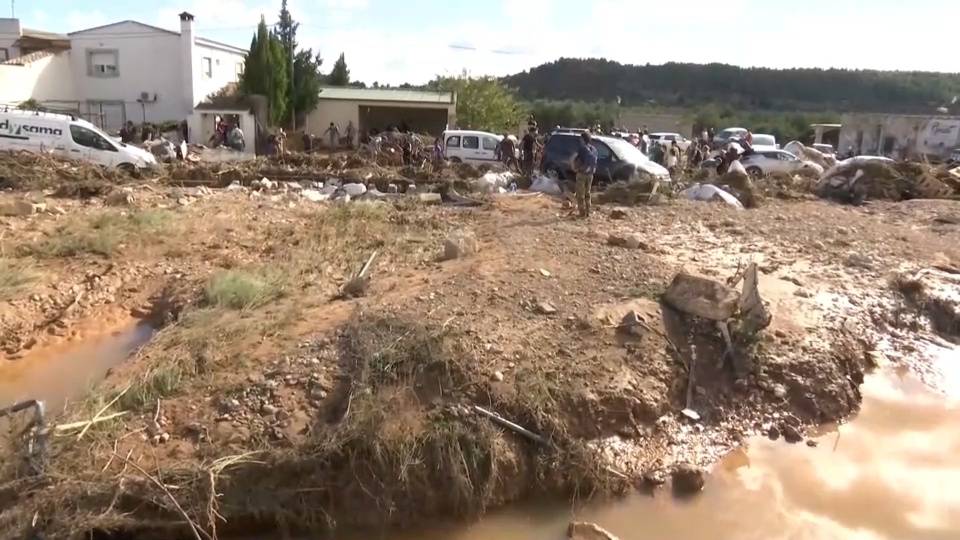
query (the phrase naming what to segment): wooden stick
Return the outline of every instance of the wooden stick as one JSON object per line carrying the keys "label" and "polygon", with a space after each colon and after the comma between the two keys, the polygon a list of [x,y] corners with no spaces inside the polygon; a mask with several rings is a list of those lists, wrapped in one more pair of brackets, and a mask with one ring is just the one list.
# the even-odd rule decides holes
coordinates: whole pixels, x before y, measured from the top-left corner
{"label": "wooden stick", "polygon": [[79,441],[94,423],[98,421],[102,414],[120,399],[131,387],[131,385],[129,385],[125,388],[106,405],[96,413],[92,420],[90,420],[78,435],[76,440]]}
{"label": "wooden stick", "polygon": [[212,540],[212,538],[192,520],[166,486],[154,477],[147,473],[144,469],[134,462],[126,458],[121,458],[126,463],[140,472],[145,478],[164,492],[173,504],[177,511],[187,522],[190,526],[195,540]]}
{"label": "wooden stick", "polygon": [[120,412],[114,413],[92,420],[76,422],[68,424],[63,424],[54,426],[54,431],[57,432],[69,431],[73,429],[84,427],[94,423],[98,423],[106,421],[126,415],[130,411],[122,411]]}

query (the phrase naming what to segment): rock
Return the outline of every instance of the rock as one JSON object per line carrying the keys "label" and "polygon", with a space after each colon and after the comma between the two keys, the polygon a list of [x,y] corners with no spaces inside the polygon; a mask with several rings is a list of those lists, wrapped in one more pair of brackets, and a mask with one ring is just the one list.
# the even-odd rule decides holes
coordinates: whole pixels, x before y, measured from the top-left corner
{"label": "rock", "polygon": [[546,315],[556,314],[557,310],[554,306],[549,303],[545,302],[540,302],[535,306],[538,313]]}
{"label": "rock", "polygon": [[451,260],[464,257],[473,254],[477,252],[479,247],[476,236],[473,232],[464,230],[459,230],[450,233],[444,242],[444,251],[443,256],[444,260]]}
{"label": "rock", "polygon": [[422,193],[418,194],[418,199],[421,203],[431,205],[438,205],[442,203],[442,196],[438,193],[433,193],[429,192],[427,193]]}
{"label": "rock", "polygon": [[767,434],[769,439],[774,441],[779,439],[781,435],[780,429],[776,425],[772,425],[768,430]]}
{"label": "rock", "polygon": [[267,403],[262,406],[260,411],[262,415],[267,415],[265,416],[274,415],[279,411],[279,408],[271,404]]}
{"label": "rock", "polygon": [[803,441],[803,437],[798,428],[791,425],[783,425],[782,428],[783,437],[786,442],[793,444]]}
{"label": "rock", "polygon": [[625,314],[618,327],[620,331],[640,337],[644,336],[645,322],[641,315],[634,310],[631,310]]}
{"label": "rock", "polygon": [[609,245],[620,246],[626,246],[627,242],[627,237],[619,234],[612,233],[607,236],[607,242]]}
{"label": "rock", "polygon": [[684,313],[715,321],[725,321],[731,318],[739,307],[740,293],[729,287],[713,280],[685,273],[677,273],[664,295],[664,301],[673,308]]}
{"label": "rock", "polygon": [[597,525],[589,522],[571,522],[568,527],[568,537],[572,540],[619,540],[616,536]]}
{"label": "rock", "polygon": [[691,496],[703,490],[705,483],[705,471],[701,468],[695,465],[688,463],[681,463],[676,465],[671,473],[673,492],[675,496],[682,497]]}
{"label": "rock", "polygon": [[148,436],[152,438],[160,435],[161,431],[161,427],[158,422],[154,421],[150,421],[147,425],[145,430]]}
{"label": "rock", "polygon": [[635,235],[631,235],[626,238],[624,246],[630,249],[642,249],[647,250],[648,248],[647,244],[641,240],[639,236]]}
{"label": "rock", "polygon": [[609,218],[615,220],[621,220],[627,218],[627,213],[623,210],[619,209],[615,209],[611,211]]}
{"label": "rock", "polygon": [[33,203],[26,201],[16,201],[16,202],[0,205],[0,215],[9,216],[26,216],[44,212],[47,206],[43,203]]}
{"label": "rock", "polygon": [[122,191],[114,191],[107,196],[104,200],[104,204],[111,206],[125,206],[133,204],[136,202],[136,198],[133,193]]}
{"label": "rock", "polygon": [[322,400],[326,399],[327,395],[327,391],[319,387],[315,387],[310,390],[309,397],[315,400]]}
{"label": "rock", "polygon": [[493,373],[492,378],[493,380],[497,382],[501,382],[504,380],[504,376],[502,372],[501,371],[497,371]]}
{"label": "rock", "polygon": [[787,390],[785,386],[781,384],[774,384],[772,389],[775,397],[779,399],[784,399],[787,394]]}

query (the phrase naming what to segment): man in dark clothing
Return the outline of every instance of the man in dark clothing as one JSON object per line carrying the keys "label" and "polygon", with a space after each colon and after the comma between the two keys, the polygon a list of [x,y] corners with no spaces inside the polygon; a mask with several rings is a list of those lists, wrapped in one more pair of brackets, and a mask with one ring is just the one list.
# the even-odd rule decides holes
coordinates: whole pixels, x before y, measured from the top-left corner
{"label": "man in dark clothing", "polygon": [[516,153],[516,148],[515,139],[505,132],[501,141],[498,146],[499,158],[509,170],[517,166]]}
{"label": "man in dark clothing", "polygon": [[537,127],[533,126],[528,128],[528,132],[523,138],[521,142],[522,164],[523,174],[527,176],[532,176],[534,167],[534,158],[538,144],[537,139]]}
{"label": "man in dark clothing", "polygon": [[574,160],[574,166],[576,173],[576,189],[578,208],[581,217],[589,217],[591,206],[591,194],[592,184],[597,165],[598,157],[597,150],[591,143],[592,137],[587,131],[581,134],[582,140]]}
{"label": "man in dark clothing", "polygon": [[120,129],[120,134],[121,142],[128,144],[133,144],[135,140],[136,134],[136,129],[132,121],[127,121],[124,127]]}

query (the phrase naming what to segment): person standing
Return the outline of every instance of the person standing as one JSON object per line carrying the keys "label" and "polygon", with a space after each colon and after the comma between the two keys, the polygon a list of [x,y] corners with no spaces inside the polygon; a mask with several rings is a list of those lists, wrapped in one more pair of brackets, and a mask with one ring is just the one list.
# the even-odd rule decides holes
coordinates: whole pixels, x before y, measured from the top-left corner
{"label": "person standing", "polygon": [[578,209],[580,216],[585,218],[589,217],[591,208],[591,193],[592,185],[597,166],[598,156],[596,148],[592,144],[592,138],[589,132],[583,132],[581,135],[581,142],[573,163],[576,173],[576,189]]}
{"label": "person standing", "polygon": [[329,126],[323,135],[329,137],[329,141],[330,147],[335,149],[339,146],[340,140],[340,130],[338,126],[332,121]]}
{"label": "person standing", "polygon": [[534,165],[534,157],[538,146],[537,139],[537,134],[538,130],[535,125],[528,128],[528,133],[524,135],[522,142],[521,140],[522,164],[523,174],[529,177],[532,177]]}

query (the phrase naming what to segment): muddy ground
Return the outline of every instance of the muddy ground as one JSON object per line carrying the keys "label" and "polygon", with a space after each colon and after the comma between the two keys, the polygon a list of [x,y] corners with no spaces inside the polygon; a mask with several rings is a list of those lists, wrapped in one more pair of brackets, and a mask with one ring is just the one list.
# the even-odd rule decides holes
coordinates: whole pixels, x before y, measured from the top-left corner
{"label": "muddy ground", "polygon": [[[904,332],[932,323],[942,340],[957,339],[957,313],[930,301],[917,281],[901,277],[932,266],[950,274],[960,267],[960,212],[954,202],[919,200],[842,206],[817,200],[766,198],[754,209],[662,198],[659,204],[626,208],[603,204],[589,220],[575,219],[561,199],[536,194],[496,195],[476,208],[426,204],[419,198],[312,202],[287,191],[177,188],[161,179],[109,179],[109,189],[78,191],[69,178],[57,182],[22,186],[0,196],[0,204],[26,200],[46,205],[27,215],[0,217],[0,345],[6,362],[15,362],[63,340],[85,338],[98,325],[115,329],[141,318],[160,330],[140,352],[56,419],[60,425],[97,419],[89,426],[54,432],[43,478],[26,475],[20,439],[9,437],[0,496],[2,537],[13,538],[31,528],[55,538],[81,537],[91,530],[133,531],[143,538],[228,538],[236,532],[414,527],[437,518],[474,518],[493,507],[533,496],[614,495],[635,487],[659,485],[675,469],[694,472],[756,432],[800,443],[809,426],[842,420],[857,410],[863,372],[885,358],[868,328]],[[759,265],[759,292],[773,321],[758,334],[735,334],[737,361],[724,358],[724,342],[714,325],[665,306],[660,300],[677,273],[686,272],[723,282],[752,261]],[[527,436],[489,420],[476,406],[532,431]],[[344,287],[375,252],[366,280]],[[289,165],[289,178],[312,175]],[[631,311],[634,325],[620,324]]]}

